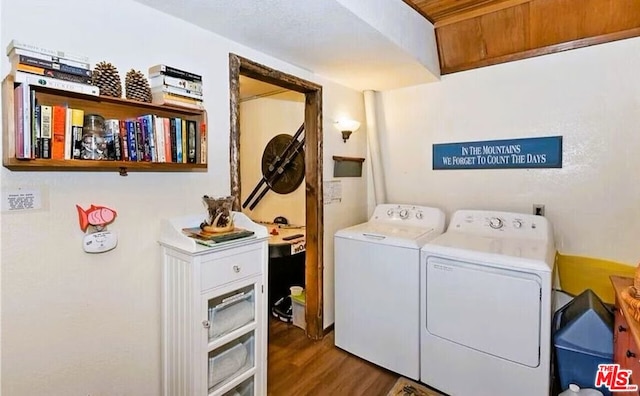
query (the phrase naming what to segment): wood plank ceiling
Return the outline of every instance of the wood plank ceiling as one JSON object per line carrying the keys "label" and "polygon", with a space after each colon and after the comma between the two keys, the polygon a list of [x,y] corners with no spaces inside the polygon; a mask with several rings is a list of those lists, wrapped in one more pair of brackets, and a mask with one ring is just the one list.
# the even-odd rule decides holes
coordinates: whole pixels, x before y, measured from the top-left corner
{"label": "wood plank ceiling", "polygon": [[640,0],[403,0],[435,25],[441,72],[445,74],[593,45],[632,37],[640,36]]}

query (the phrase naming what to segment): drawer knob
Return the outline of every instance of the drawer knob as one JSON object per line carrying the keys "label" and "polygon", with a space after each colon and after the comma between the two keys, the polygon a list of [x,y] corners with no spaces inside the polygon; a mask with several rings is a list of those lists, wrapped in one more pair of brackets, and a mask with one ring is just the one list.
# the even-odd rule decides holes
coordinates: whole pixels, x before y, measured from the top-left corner
{"label": "drawer knob", "polygon": [[621,325],[619,325],[618,330],[620,332],[626,332],[627,330],[626,328]]}
{"label": "drawer knob", "polygon": [[210,326],[210,321],[208,320],[204,320],[203,319],[202,324],[204,328],[209,328]]}
{"label": "drawer knob", "polygon": [[235,265],[234,264],[233,269],[235,273],[239,273],[241,271],[241,267],[237,265]]}
{"label": "drawer knob", "polygon": [[637,355],[629,350],[627,350],[626,355],[627,358],[635,357]]}

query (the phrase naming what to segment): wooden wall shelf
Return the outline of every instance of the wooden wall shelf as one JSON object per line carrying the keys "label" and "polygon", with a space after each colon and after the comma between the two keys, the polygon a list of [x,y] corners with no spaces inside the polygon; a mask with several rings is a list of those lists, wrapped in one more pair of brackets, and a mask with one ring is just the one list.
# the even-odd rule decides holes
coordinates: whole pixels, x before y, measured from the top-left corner
{"label": "wooden wall shelf", "polygon": [[333,156],[334,164],[334,177],[362,177],[362,165],[366,158],[356,157]]}
{"label": "wooden wall shelf", "polygon": [[[204,156],[202,163],[182,163],[137,161],[41,159],[22,159],[16,158],[14,104],[14,77],[10,75],[5,78],[2,84],[3,138],[3,166],[13,171],[81,171],[90,172],[115,171],[125,176],[128,171],[137,172],[206,172],[208,159]],[[33,86],[38,103],[50,105],[61,105],[84,110],[85,114],[98,113],[106,119],[128,119],[150,114],[162,117],[176,117],[197,122],[198,130],[207,124],[206,111],[175,106],[159,105],[120,98],[101,96],[95,96],[37,86]]]}
{"label": "wooden wall shelf", "polygon": [[3,163],[5,167],[13,171],[88,171],[92,172],[101,171],[118,171],[124,168],[129,171],[148,172],[182,172],[203,171],[207,171],[207,164],[168,163],[146,162],[123,161],[103,160],[63,160],[41,159],[26,159],[6,158]]}
{"label": "wooden wall shelf", "polygon": [[357,157],[351,157],[337,156],[333,156],[333,160],[336,161],[349,161],[363,163],[365,160],[365,158]]}

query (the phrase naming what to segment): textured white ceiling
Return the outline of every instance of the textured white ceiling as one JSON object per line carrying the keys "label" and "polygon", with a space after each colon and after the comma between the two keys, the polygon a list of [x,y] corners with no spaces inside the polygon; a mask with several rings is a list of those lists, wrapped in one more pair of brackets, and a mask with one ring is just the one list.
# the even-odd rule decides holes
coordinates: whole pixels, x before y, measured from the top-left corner
{"label": "textured white ceiling", "polygon": [[[424,56],[409,51],[392,38],[382,33],[379,26],[372,26],[370,16],[365,20],[348,9],[344,0],[135,0],[141,3],[189,22],[227,38],[323,76],[349,87],[360,90],[383,90],[424,83],[437,80],[440,71],[432,71],[419,61]],[[409,7],[400,0],[383,0],[387,2],[398,2],[397,7]]]}

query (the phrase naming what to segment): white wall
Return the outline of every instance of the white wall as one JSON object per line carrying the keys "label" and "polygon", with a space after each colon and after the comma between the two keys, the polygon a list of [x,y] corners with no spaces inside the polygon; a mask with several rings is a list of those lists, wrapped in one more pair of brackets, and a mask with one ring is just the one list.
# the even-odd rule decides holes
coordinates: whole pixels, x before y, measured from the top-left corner
{"label": "white wall", "polygon": [[[240,148],[241,202],[243,203],[263,176],[261,170],[263,153],[266,146],[274,136],[282,134],[293,135],[304,121],[305,105],[305,94],[289,91],[281,94],[244,101],[240,105]],[[259,202],[252,211],[250,207],[259,193],[253,199],[243,212],[255,221],[271,222],[276,216],[285,216],[291,225],[305,225],[305,185],[304,180],[296,190],[288,194],[280,194],[270,191]],[[260,191],[265,188],[267,184],[263,184]]]}
{"label": "white wall", "polygon": [[[117,66],[122,78],[131,67],[145,72],[150,65],[164,63],[203,75],[209,134],[209,165],[207,173],[131,173],[126,178],[113,173],[56,172],[14,172],[0,168],[2,191],[22,188],[41,189],[45,199],[44,211],[15,214],[1,213],[2,335],[2,392],[12,396],[41,394],[64,395],[156,395],[160,393],[160,258],[157,238],[161,218],[204,212],[201,195],[229,195],[229,122],[228,53],[232,52],[324,86],[324,176],[330,175],[332,155],[349,155],[365,148],[364,139],[355,136],[346,147],[331,126],[331,119],[344,112],[363,120],[362,94],[330,82],[306,71],[237,44],[131,1],[68,0],[63,3],[42,0],[0,1],[0,45],[3,49],[14,38],[38,45],[88,55],[94,64],[105,59]],[[97,256],[81,252],[82,233],[79,229],[75,205],[86,207],[93,203],[111,207],[118,212],[117,220],[109,228],[119,234],[119,245],[115,250]],[[325,302],[332,303],[332,234],[341,226],[362,221],[366,215],[365,200],[355,191],[339,205],[328,205],[325,212]],[[2,77],[9,72],[8,60],[3,56],[0,71]],[[332,305],[325,310],[332,323]]]}
{"label": "white wall", "polygon": [[[366,157],[366,132],[363,94],[355,94],[349,88],[337,88],[323,91],[324,122],[324,137],[323,144],[324,150],[323,181],[341,184],[341,202],[329,203],[325,198],[324,213],[324,288],[324,310],[323,315],[324,329],[334,323],[334,246],[333,235],[340,229],[363,222],[368,219],[367,208],[367,173],[363,166],[363,172],[361,177],[333,177],[334,161],[331,156],[358,157]],[[343,142],[341,135],[332,125],[335,121],[344,118],[356,119],[362,123],[360,129],[352,134],[347,142]],[[329,103],[333,104],[330,111],[327,110]]]}
{"label": "white wall", "polygon": [[[640,257],[640,184],[638,180],[640,140],[640,38],[626,40],[444,76],[441,82],[385,92],[380,99],[380,128],[383,132],[382,147],[389,202],[416,203],[441,207],[449,213],[462,208],[491,209],[531,213],[533,203],[546,204],[546,215],[554,226],[558,251],[562,253],[597,257],[636,265]],[[545,136],[563,135],[563,169],[502,170],[432,170],[432,144],[440,143]]]}

